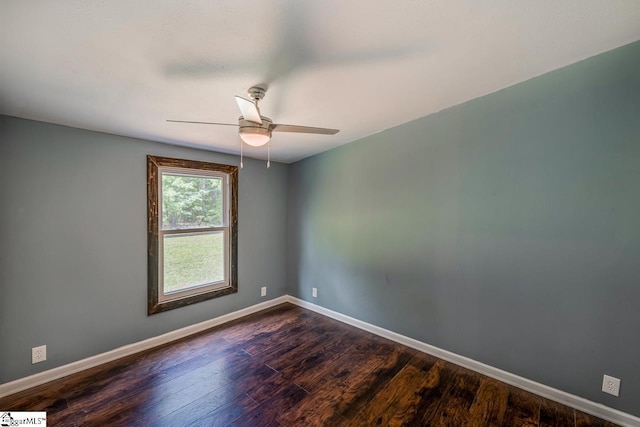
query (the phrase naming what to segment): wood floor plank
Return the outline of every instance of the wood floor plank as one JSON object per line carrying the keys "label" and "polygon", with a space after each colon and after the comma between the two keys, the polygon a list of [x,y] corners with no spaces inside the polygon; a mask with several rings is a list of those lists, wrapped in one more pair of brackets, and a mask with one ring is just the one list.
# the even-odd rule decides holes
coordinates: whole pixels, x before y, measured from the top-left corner
{"label": "wood floor plank", "polygon": [[[356,416],[351,422],[350,426],[365,426],[382,425],[386,426],[401,425],[406,421],[415,418],[418,410],[417,404],[433,389],[439,385],[439,374],[444,361],[430,375],[427,369],[431,367],[424,363],[428,358],[421,356],[418,365],[409,363],[404,367],[400,371]],[[429,358],[431,365],[438,363],[434,358]]]}
{"label": "wood floor plank", "polygon": [[576,410],[575,412],[576,420],[576,427],[615,427],[618,425],[608,421],[598,418],[588,414],[586,414],[580,411]]}
{"label": "wood floor plank", "polygon": [[68,427],[113,425],[135,427],[174,425],[205,426],[324,426],[341,427],[349,425],[420,426],[502,425],[507,426],[613,426],[607,422],[547,400],[297,306],[282,304],[174,342],[130,356],[0,399],[0,410],[47,410],[49,425]]}
{"label": "wood floor plank", "polygon": [[269,399],[291,383],[291,382],[280,373],[276,373],[276,374],[262,381],[246,384],[246,394],[259,403],[263,403]]}
{"label": "wood floor plank", "polygon": [[354,376],[360,371],[370,371],[374,368],[382,363],[392,352],[392,347],[386,347],[381,346],[373,348],[369,352],[365,353],[358,349],[359,344],[356,339],[351,348],[341,353],[336,354],[337,358],[321,365],[311,370],[301,372],[293,378],[295,382],[306,390],[313,393],[322,386],[329,380],[333,386],[342,382],[342,378],[349,378]]}
{"label": "wood floor plank", "polygon": [[[129,408],[129,412],[136,412],[136,416],[152,421],[165,416],[177,410],[187,407],[193,402],[200,401],[201,397],[208,394],[207,401],[216,402],[214,401],[226,402],[230,396],[244,395],[250,384],[261,384],[277,373],[265,365],[261,365],[251,358],[248,359],[241,359],[232,367],[228,366],[217,366],[215,371],[220,374],[213,377],[200,379],[186,388],[179,389],[178,387],[173,387],[173,394],[169,388],[166,394],[161,393],[162,389],[157,391],[154,395],[148,398],[143,396],[142,400],[147,404],[137,406],[134,411]],[[127,400],[135,405],[139,399],[137,395]],[[216,408],[212,403],[206,403],[211,410]]]}
{"label": "wood floor plank", "polygon": [[301,386],[311,393],[297,405],[279,418],[281,424],[289,426],[307,425],[311,426],[322,425],[338,426],[348,424],[348,420],[341,415],[342,410],[351,405],[358,395],[367,389],[365,383],[367,378],[371,378],[372,374],[385,360],[387,354],[370,354],[366,355],[357,351],[345,353],[327,369],[312,377],[303,379]]}
{"label": "wood floor plank", "polygon": [[533,427],[539,425],[539,421],[541,398],[535,395],[510,386],[507,407],[504,418],[504,426],[512,426]]}
{"label": "wood floor plank", "polygon": [[46,388],[31,395],[27,393],[23,394],[19,397],[10,396],[4,399],[5,400],[0,399],[0,406],[3,411],[36,411],[57,412],[68,408],[68,402],[66,398],[53,394]]}
{"label": "wood floor plank", "polygon": [[540,420],[539,425],[542,427],[558,427],[575,426],[575,411],[572,409],[555,402],[543,398],[541,401],[540,414]]}
{"label": "wood floor plank", "polygon": [[131,403],[139,398],[143,399],[147,396],[156,394],[158,390],[162,390],[164,384],[170,382],[169,389],[176,392],[185,387],[191,382],[197,382],[205,380],[210,384],[219,385],[230,381],[228,374],[228,366],[235,366],[251,358],[248,354],[241,352],[234,352],[213,360],[200,358],[182,361],[174,366],[169,365],[160,367],[153,365],[145,369],[133,370],[128,375],[124,374],[111,378],[101,378],[82,395],[74,395],[69,402],[70,408],[81,408],[95,410],[112,407],[114,401],[121,400]]}
{"label": "wood floor plank", "polygon": [[55,412],[51,412],[47,411],[47,424],[52,426],[71,427],[78,427],[84,425],[83,421],[89,414],[82,411],[72,410],[67,408]]}
{"label": "wood floor plank", "polygon": [[277,358],[289,353],[293,350],[298,350],[300,354],[304,354],[304,349],[319,346],[324,346],[328,336],[332,336],[335,331],[335,327],[325,320],[324,322],[316,322],[307,326],[301,325],[301,328],[291,328],[277,333],[267,339],[257,339],[251,342],[245,343],[242,348],[249,353],[255,356],[261,356],[265,358]]}
{"label": "wood floor plank", "polygon": [[479,388],[482,377],[478,374],[462,368],[457,368],[457,373],[453,376],[450,386],[441,399],[440,404],[431,424],[434,426],[461,426],[466,425],[470,417],[469,410],[475,398],[475,396]]}
{"label": "wood floor plank", "polygon": [[275,370],[280,371],[296,363],[310,353],[314,353],[324,351],[331,346],[331,341],[340,339],[346,332],[342,329],[332,330],[328,327],[323,329],[321,334],[319,334],[319,339],[301,339],[273,349],[259,356],[267,364]]}
{"label": "wood floor plank", "polygon": [[99,367],[95,367],[85,371],[80,374],[70,376],[11,395],[0,399],[0,408],[11,410],[55,411],[59,408],[64,409],[68,404],[68,398],[72,397],[74,392],[83,393],[88,389],[92,387],[95,379],[101,375],[109,376],[116,375],[127,371],[130,365],[129,360],[120,360],[105,364]]}
{"label": "wood floor plank", "polygon": [[280,414],[289,410],[308,395],[305,390],[294,384],[290,384],[264,403],[248,413],[233,421],[230,425],[237,426],[255,427],[277,425],[277,419]]}
{"label": "wood floor plank", "polygon": [[312,391],[314,383],[333,368],[338,359],[341,359],[343,364],[348,362],[341,356],[348,355],[353,358],[357,354],[354,349],[358,344],[363,345],[361,341],[366,338],[358,334],[349,328],[345,327],[343,334],[336,334],[336,338],[331,341],[328,345],[322,347],[280,370],[284,376],[308,391]]}
{"label": "wood floor plank", "polygon": [[471,427],[494,426],[499,426],[503,425],[506,410],[508,405],[509,387],[505,384],[490,378],[484,378],[481,383],[474,400],[469,410],[469,418],[467,426]]}
{"label": "wood floor plank", "polygon": [[[430,425],[433,419],[436,415],[442,401],[442,398],[448,390],[452,379],[457,374],[457,367],[441,360],[437,360],[428,371],[427,382],[421,385],[421,389],[415,399],[414,406],[410,407],[403,418],[396,421],[396,425],[415,426],[421,426]],[[411,363],[416,360],[415,356]]]}
{"label": "wood floor plank", "polygon": [[288,426],[346,426],[349,424],[348,420],[336,412],[335,407],[335,400],[342,398],[339,390],[338,394],[334,393],[315,393],[307,397],[285,413],[280,415],[278,419],[281,425]]}
{"label": "wood floor plank", "polygon": [[242,392],[238,394],[236,389],[231,387],[228,389],[223,389],[221,395],[212,393],[201,397],[190,404],[159,419],[145,420],[147,426],[187,426],[195,425],[218,426],[222,427],[228,425],[238,418],[257,408],[259,404]]}
{"label": "wood floor plank", "polygon": [[[259,336],[273,334],[290,327],[297,321],[297,314],[304,314],[302,310],[289,307],[283,304],[274,308],[269,313],[269,322],[255,322],[253,318],[242,319],[235,324],[224,329],[222,335],[225,339],[231,342],[240,342],[247,341]],[[245,326],[250,323],[253,327],[249,328]]]}
{"label": "wood floor plank", "polygon": [[246,342],[243,347],[247,352],[253,355],[257,355],[272,350],[276,347],[289,343],[293,340],[306,339],[310,336],[309,334],[319,337],[329,328],[333,328],[331,322],[321,316],[311,312],[304,312],[297,315],[295,321],[288,325],[289,327],[276,331],[272,334],[260,337],[250,342]]}
{"label": "wood floor plank", "polygon": [[[215,383],[206,379],[194,383],[186,387],[181,387],[174,389],[170,388],[172,384],[166,384],[167,388],[158,390],[149,396],[145,396],[141,398],[134,396],[126,401],[130,402],[129,407],[123,408],[123,412],[127,412],[130,415],[122,420],[143,419],[149,422],[162,418],[189,405],[200,398],[205,394],[218,393],[218,394],[225,393],[224,398],[228,393],[229,382],[221,382]],[[128,423],[118,423],[118,425],[128,425]]]}
{"label": "wood floor plank", "polygon": [[335,362],[341,355],[331,352],[326,352],[322,348],[280,371],[287,380],[294,383],[303,388],[307,391],[311,391],[309,385],[326,370],[330,369]]}
{"label": "wood floor plank", "polygon": [[[367,405],[408,362],[418,352],[403,346],[398,346],[386,355],[387,357],[379,364],[375,368],[364,380],[357,383],[357,390],[355,385],[345,392],[345,399],[338,403],[336,412],[345,418],[350,420]],[[349,375],[345,371],[340,373],[342,374]]]}

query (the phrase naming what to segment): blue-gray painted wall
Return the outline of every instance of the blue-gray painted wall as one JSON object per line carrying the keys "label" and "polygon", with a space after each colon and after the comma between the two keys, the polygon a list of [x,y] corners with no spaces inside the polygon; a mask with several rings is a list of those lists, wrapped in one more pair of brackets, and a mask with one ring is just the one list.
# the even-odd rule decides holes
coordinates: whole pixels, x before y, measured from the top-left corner
{"label": "blue-gray painted wall", "polygon": [[[640,41],[489,95],[363,139],[292,165],[289,172],[288,289],[292,294],[328,308],[550,386],[640,416]],[[622,379],[619,398],[600,392],[604,373]],[[318,299],[311,298],[311,287],[318,287]]]}
{"label": "blue-gray painted wall", "polygon": [[[0,384],[235,311],[285,293],[285,258],[287,165],[272,163],[268,171],[262,161],[247,159],[239,173],[238,293],[147,317],[147,256],[146,155],[154,155],[238,165],[238,157],[42,123],[0,116],[0,344]],[[31,365],[31,347],[47,344],[47,362]],[[260,298],[260,286],[268,286],[268,298]]]}

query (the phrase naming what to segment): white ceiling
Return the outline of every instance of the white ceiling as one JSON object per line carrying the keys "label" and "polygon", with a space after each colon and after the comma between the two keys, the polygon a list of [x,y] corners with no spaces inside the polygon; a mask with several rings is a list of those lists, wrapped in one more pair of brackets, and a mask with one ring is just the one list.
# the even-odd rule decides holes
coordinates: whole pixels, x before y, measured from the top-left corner
{"label": "white ceiling", "polygon": [[[324,0],[320,1],[238,0],[196,1],[180,0],[1,0],[0,5],[0,114],[20,117],[110,133],[239,154],[239,140],[236,127],[166,123],[166,119],[236,123],[239,113],[233,95],[244,95],[253,84],[266,83],[269,89],[260,109],[278,123],[340,128],[336,136],[275,133],[272,139],[272,159],[292,162],[500,89],[597,54],[640,39],[640,1],[636,0]],[[245,155],[265,159],[266,149],[246,148]]]}

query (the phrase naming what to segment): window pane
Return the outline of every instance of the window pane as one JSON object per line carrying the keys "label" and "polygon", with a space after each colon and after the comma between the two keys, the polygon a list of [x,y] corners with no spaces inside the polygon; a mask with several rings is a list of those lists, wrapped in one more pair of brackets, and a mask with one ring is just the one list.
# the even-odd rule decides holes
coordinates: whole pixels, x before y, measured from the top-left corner
{"label": "window pane", "polygon": [[223,182],[222,178],[216,177],[190,176],[168,173],[162,173],[162,230],[199,228],[223,226],[223,193],[222,188]]}
{"label": "window pane", "polygon": [[225,260],[224,251],[224,232],[169,235],[164,235],[164,249],[163,253],[164,267],[164,294],[190,288],[223,281]]}

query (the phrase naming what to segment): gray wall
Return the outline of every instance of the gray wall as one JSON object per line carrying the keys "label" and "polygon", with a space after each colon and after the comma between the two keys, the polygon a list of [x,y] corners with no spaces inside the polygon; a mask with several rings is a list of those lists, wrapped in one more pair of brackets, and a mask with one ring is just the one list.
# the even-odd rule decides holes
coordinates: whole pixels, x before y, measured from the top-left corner
{"label": "gray wall", "polygon": [[[147,317],[146,154],[233,164],[239,164],[237,157],[42,123],[0,116],[0,343],[0,383],[29,375],[234,311],[285,293],[285,258],[287,165],[273,163],[268,171],[264,162],[246,159],[244,168],[239,172],[239,293]],[[31,366],[31,347],[47,344],[48,361]],[[268,298],[260,298],[260,287],[267,285],[269,290]]]}
{"label": "gray wall", "polygon": [[[638,42],[294,164],[289,172],[288,292],[320,305],[570,393],[640,416],[640,46]],[[600,392],[604,372],[622,379],[619,399]],[[318,287],[318,299],[311,298],[311,287]]]}

